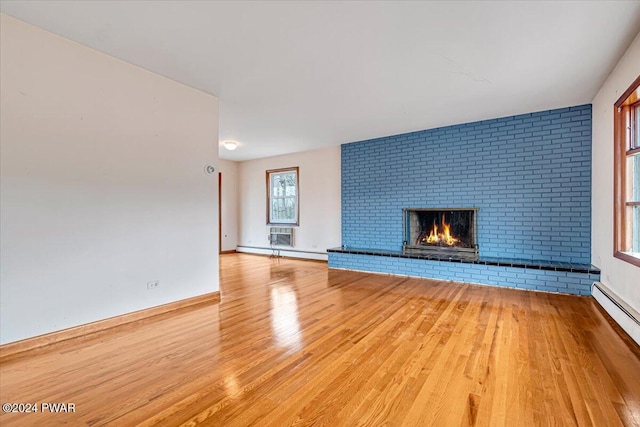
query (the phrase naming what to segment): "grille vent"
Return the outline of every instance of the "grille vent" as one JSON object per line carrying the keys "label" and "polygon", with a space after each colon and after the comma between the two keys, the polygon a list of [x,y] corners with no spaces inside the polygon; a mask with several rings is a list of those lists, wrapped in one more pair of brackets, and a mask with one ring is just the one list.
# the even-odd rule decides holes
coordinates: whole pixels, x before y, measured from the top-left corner
{"label": "grille vent", "polygon": [[270,244],[273,246],[283,246],[294,247],[294,229],[290,227],[270,227]]}

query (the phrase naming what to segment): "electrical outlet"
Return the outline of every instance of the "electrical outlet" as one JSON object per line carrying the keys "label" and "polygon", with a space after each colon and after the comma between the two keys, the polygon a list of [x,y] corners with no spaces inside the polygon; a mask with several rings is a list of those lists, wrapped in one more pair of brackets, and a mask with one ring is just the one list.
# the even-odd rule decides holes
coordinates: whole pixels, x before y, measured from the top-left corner
{"label": "electrical outlet", "polygon": [[312,248],[316,249],[317,247],[317,245],[312,245]]}
{"label": "electrical outlet", "polygon": [[159,287],[159,280],[154,280],[156,281],[151,281],[147,283],[147,288],[148,290],[155,289]]}

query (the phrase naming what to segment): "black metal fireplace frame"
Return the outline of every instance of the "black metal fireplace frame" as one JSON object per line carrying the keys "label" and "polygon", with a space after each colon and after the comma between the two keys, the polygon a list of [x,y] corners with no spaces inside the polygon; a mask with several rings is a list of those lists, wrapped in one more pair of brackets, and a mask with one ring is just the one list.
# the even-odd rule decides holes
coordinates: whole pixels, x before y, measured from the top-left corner
{"label": "black metal fireplace frame", "polygon": [[405,239],[403,243],[403,253],[430,254],[437,254],[446,257],[456,257],[468,259],[478,259],[479,250],[477,236],[477,220],[479,208],[472,208],[468,207],[458,208],[452,208],[444,207],[440,208],[403,208],[403,233],[405,237],[409,235],[409,216],[411,212],[417,212],[472,211],[471,228],[471,237],[473,240],[473,247],[468,248],[456,247],[428,246],[411,244]]}

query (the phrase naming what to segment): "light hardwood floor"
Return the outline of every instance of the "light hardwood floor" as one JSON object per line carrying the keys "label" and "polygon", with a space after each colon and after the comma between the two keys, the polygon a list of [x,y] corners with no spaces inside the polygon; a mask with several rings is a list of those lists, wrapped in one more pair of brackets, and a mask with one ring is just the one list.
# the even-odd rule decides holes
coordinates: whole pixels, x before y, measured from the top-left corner
{"label": "light hardwood floor", "polygon": [[221,255],[221,302],[178,311],[65,343],[0,365],[0,396],[2,402],[74,402],[76,413],[1,414],[0,426],[17,425],[181,425],[252,426],[323,425],[327,426],[380,425],[454,426],[463,425],[593,425],[597,426],[640,425],[640,351],[614,329],[592,299],[409,278],[330,270],[324,263],[235,254]]}

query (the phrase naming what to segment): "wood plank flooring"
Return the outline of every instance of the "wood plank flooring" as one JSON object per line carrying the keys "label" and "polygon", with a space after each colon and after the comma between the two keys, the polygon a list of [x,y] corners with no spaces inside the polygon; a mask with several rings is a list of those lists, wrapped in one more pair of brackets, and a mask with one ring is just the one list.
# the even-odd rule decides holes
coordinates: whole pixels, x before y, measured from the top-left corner
{"label": "wood plank flooring", "polygon": [[104,425],[321,426],[423,426],[640,425],[640,351],[613,328],[593,299],[327,269],[326,263],[235,254],[221,255],[221,302],[175,312],[61,344],[0,365],[0,401],[4,402],[74,402],[75,413],[1,413],[0,426]]}

